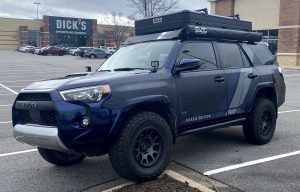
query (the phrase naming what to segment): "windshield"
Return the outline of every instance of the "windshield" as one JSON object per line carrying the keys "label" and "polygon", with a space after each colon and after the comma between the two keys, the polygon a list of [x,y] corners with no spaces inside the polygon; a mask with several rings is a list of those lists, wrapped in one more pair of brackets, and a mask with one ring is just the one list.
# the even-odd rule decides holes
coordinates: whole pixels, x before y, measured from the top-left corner
{"label": "windshield", "polygon": [[151,69],[151,61],[159,61],[159,68],[162,68],[164,66],[169,54],[175,43],[175,41],[161,41],[157,42],[153,42],[141,43],[127,46],[121,48],[106,61],[97,71],[112,71],[116,69]]}

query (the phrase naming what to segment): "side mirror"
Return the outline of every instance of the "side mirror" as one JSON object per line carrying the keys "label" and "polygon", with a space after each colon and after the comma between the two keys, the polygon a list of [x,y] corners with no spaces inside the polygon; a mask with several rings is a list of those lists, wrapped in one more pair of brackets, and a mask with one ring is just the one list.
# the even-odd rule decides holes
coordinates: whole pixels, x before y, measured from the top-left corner
{"label": "side mirror", "polygon": [[183,71],[195,70],[199,68],[200,66],[200,64],[201,60],[199,59],[191,59],[183,58],[179,64],[179,65],[176,66],[176,72],[179,73]]}
{"label": "side mirror", "polygon": [[87,72],[91,72],[92,68],[91,70],[91,66],[87,66],[85,67],[86,71]]}

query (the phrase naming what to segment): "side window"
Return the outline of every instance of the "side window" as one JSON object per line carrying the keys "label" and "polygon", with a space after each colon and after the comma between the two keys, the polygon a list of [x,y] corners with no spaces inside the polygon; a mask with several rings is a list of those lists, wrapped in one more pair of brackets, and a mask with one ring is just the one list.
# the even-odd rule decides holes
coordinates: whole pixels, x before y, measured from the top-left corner
{"label": "side window", "polygon": [[183,45],[177,59],[177,63],[178,65],[183,58],[192,59],[200,59],[201,61],[199,70],[203,71],[206,70],[216,70],[217,68],[215,53],[211,42],[188,42],[184,44]]}
{"label": "side window", "polygon": [[243,60],[241,55],[240,50],[237,44],[229,43],[217,43],[219,51],[223,65],[224,68],[240,68],[244,67]]}
{"label": "side window", "polygon": [[258,44],[242,44],[242,46],[244,50],[253,64],[256,65],[264,65],[268,62],[272,60],[273,60],[273,56],[269,50],[264,45]]}

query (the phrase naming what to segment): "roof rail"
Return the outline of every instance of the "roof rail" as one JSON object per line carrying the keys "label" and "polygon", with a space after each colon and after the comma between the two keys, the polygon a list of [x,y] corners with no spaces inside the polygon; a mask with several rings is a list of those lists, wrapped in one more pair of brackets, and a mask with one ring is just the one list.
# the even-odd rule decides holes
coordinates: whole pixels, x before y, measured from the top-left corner
{"label": "roof rail", "polygon": [[239,14],[235,14],[227,17],[231,17],[237,20],[240,20],[240,15]]}

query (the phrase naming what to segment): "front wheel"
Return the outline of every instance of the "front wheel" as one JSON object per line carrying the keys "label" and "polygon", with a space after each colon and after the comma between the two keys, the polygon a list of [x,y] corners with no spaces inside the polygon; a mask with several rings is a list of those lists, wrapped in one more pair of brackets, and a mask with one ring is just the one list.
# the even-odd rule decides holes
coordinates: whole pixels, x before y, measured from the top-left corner
{"label": "front wheel", "polygon": [[277,113],[274,105],[273,102],[268,99],[258,99],[254,104],[253,108],[248,117],[247,120],[243,126],[243,131],[245,139],[249,142],[254,144],[261,145],[268,143],[272,138],[274,134],[276,126],[276,117],[277,117],[276,113]]}
{"label": "front wheel", "polygon": [[39,148],[38,146],[38,150],[39,154],[43,157],[43,159],[52,164],[60,166],[67,166],[77,164],[81,162],[85,157],[84,155],[79,154],[67,153],[49,149]]}
{"label": "front wheel", "polygon": [[109,150],[110,160],[113,167],[118,174],[126,179],[133,181],[145,181],[153,179],[160,175],[166,168],[170,160],[173,143],[172,134],[168,123],[158,114],[150,112],[140,112],[127,121],[119,138]]}

